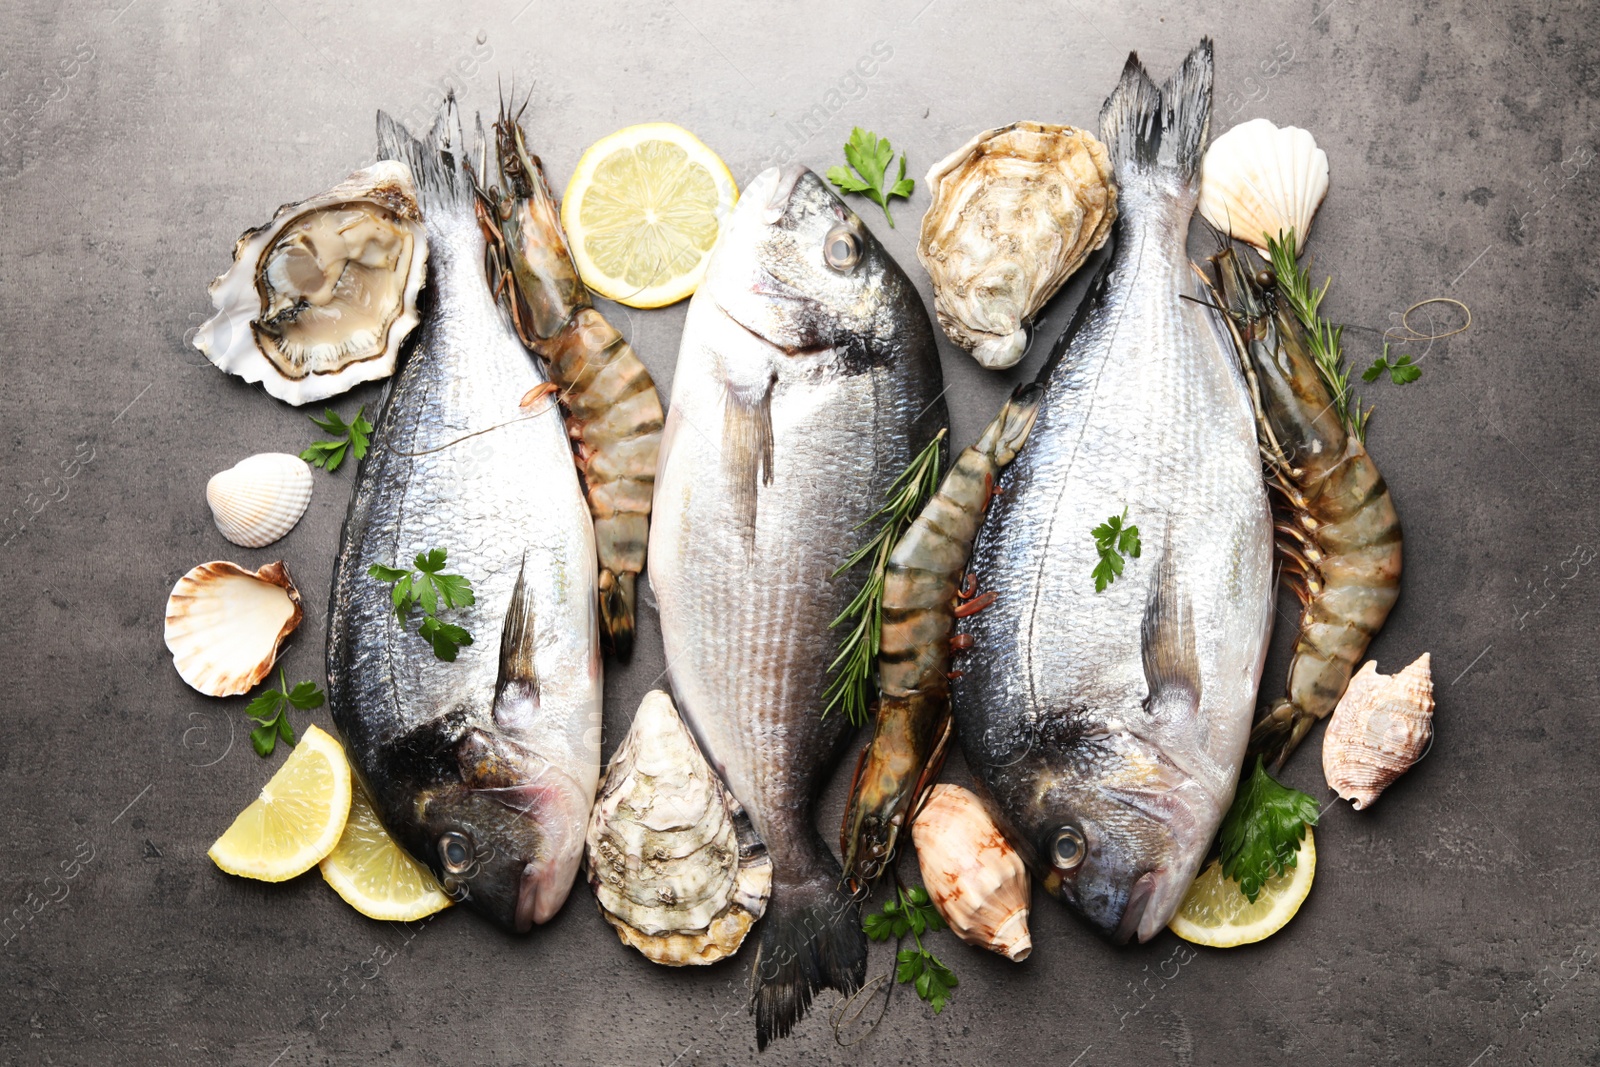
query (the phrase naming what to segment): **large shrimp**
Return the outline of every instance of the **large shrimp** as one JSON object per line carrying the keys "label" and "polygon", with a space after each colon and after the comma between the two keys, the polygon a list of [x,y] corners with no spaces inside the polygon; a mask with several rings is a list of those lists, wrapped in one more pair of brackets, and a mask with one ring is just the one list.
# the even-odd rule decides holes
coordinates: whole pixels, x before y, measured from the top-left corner
{"label": "large shrimp", "polygon": [[893,549],[886,566],[882,603],[882,633],[878,662],[880,700],[875,731],[859,762],[840,834],[845,874],[853,883],[871,882],[885,869],[915,799],[937,778],[951,733],[949,670],[955,620],[989,606],[994,594],[977,595],[971,578],[961,581],[976,535],[992,497],[995,476],[1016,456],[1032,428],[1043,392],[1039,385],[1020,386],[976,443],[960,454],[937,491]]}
{"label": "large shrimp", "polygon": [[1354,668],[1397,600],[1402,562],[1402,530],[1388,487],[1363,445],[1359,405],[1352,416],[1341,417],[1332,387],[1312,354],[1303,327],[1288,304],[1271,269],[1253,273],[1230,246],[1209,259],[1214,275],[1207,280],[1240,356],[1256,409],[1258,433],[1270,487],[1276,491],[1275,528],[1284,571],[1303,606],[1285,694],[1256,722],[1249,747],[1279,767],[1318,719],[1328,716],[1343,695]]}
{"label": "large shrimp", "polygon": [[644,568],[653,489],[664,413],[651,375],[623,337],[598,312],[572,261],[555,199],[550,193],[539,158],[528,152],[519,122],[503,109],[494,127],[501,186],[482,190],[487,205],[481,218],[490,243],[490,282],[507,300],[513,324],[524,343],[549,364],[552,382],[561,397],[595,528],[602,631],[619,657],[630,653],[634,631],[636,580]]}

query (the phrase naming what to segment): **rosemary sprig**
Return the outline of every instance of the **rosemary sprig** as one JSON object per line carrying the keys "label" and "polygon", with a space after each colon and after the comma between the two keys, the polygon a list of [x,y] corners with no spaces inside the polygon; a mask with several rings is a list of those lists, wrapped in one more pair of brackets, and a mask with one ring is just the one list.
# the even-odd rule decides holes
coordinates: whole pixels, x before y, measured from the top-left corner
{"label": "rosemary sprig", "polygon": [[1298,266],[1295,254],[1295,235],[1292,229],[1278,238],[1267,237],[1269,257],[1279,290],[1306,332],[1309,346],[1320,374],[1333,394],[1334,406],[1340,420],[1363,442],[1371,408],[1363,409],[1359,398],[1349,386],[1349,372],[1342,353],[1342,328],[1319,316],[1320,304],[1331,285],[1331,277],[1319,289],[1311,285],[1309,271]]}
{"label": "rosemary sprig", "polygon": [[865,725],[874,682],[874,672],[881,643],[883,591],[887,562],[894,547],[930,497],[937,491],[942,475],[940,459],[941,447],[947,431],[941,429],[889,488],[884,505],[855,528],[860,529],[882,519],[881,524],[871,538],[849,556],[832,576],[839,577],[869,557],[873,560],[865,584],[839,616],[830,623],[830,628],[853,622],[842,641],[838,655],[828,668],[834,675],[828,689],[824,717],[841,704],[852,725]]}

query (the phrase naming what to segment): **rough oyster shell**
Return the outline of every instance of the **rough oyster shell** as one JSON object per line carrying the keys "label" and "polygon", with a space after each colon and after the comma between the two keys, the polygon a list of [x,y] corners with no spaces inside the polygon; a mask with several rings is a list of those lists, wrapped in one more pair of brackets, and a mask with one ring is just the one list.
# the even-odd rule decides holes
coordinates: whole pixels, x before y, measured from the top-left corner
{"label": "rough oyster shell", "polygon": [[1322,756],[1327,785],[1359,811],[1373,804],[1382,791],[1421,758],[1432,740],[1434,703],[1430,655],[1426,653],[1392,677],[1377,673],[1375,661],[1368,661],[1352,679],[1331,717],[1324,737]]}
{"label": "rough oyster shell", "polygon": [[410,172],[402,162],[382,161],[354,173],[324,194],[280,207],[269,224],[245,232],[236,244],[234,265],[209,287],[216,313],[197,331],[194,343],[217,367],[263,386],[272,395],[295,406],[341,394],[358,383],[387,377],[393,372],[401,343],[418,322],[417,297],[426,277],[427,241]]}
{"label": "rough oyster shell", "polygon": [[1031,882],[1022,860],[987,813],[978,797],[966,788],[947,784],[935,785],[911,829],[924,887],[953,932],[967,943],[993,951],[1017,963],[1031,953],[1031,936],[1028,928]]}
{"label": "rough oyster shell", "polygon": [[1303,250],[1313,217],[1329,188],[1328,158],[1308,131],[1295,127],[1278,127],[1264,119],[1254,119],[1234,127],[1213,141],[1202,159],[1199,210],[1212,226],[1265,252],[1267,234],[1275,237],[1292,228],[1296,237],[1296,254]]}
{"label": "rough oyster shell", "polygon": [[981,365],[997,370],[1016,364],[1027,348],[1026,324],[1094,250],[1104,245],[1116,215],[1117,193],[1106,146],[1089,133],[1072,127],[1025,121],[986,131],[935,165],[925,179],[934,200],[923,218],[917,255],[934,281],[937,319],[952,341],[971,352]]}
{"label": "rough oyster shell", "polygon": [[200,564],[177,581],[169,597],[165,623],[165,640],[180,676],[196,690],[214,697],[244,694],[270,672],[283,643],[303,618],[299,594],[283,562],[272,562],[253,572],[226,560]]}
{"label": "rough oyster shell", "polygon": [[589,878],[603,915],[623,940],[657,963],[672,966],[708,964],[735,953],[754,921],[764,912],[772,880],[772,864],[739,805],[707,763],[666,693],[654,690],[644,697],[629,733],[612,758],[591,816],[587,834]]}
{"label": "rough oyster shell", "polygon": [[252,456],[213,476],[207,484],[206,495],[217,528],[231,543],[250,548],[260,548],[288,534],[303,515],[312,496],[313,480],[309,465],[297,456],[281,453],[263,453]]}

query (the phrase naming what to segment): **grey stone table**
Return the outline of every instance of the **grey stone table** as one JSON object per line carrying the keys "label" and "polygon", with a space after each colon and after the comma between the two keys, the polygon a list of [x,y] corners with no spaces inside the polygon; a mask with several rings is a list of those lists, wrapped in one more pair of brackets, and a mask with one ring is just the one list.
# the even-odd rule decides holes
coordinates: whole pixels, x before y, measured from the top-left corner
{"label": "grey stone table", "polygon": [[[682,973],[653,967],[619,944],[581,887],[555,922],[519,939],[457,910],[412,930],[364,920],[313,875],[273,887],[223,876],[203,853],[276,766],[249,750],[241,700],[208,701],[179,681],[161,640],[164,599],[175,578],[201,560],[287,561],[305,593],[308,617],[286,658],[289,676],[321,680],[327,582],[353,473],[319,474],[309,514],[289,539],[259,552],[232,548],[214,530],[202,496],[209,475],[254,451],[300,451],[315,432],[302,414],[211,368],[187,343],[238,233],[371,159],[376,108],[422,126],[446,89],[488,110],[501,82],[532,93],[527,122],[559,188],[585,146],[623,124],[667,118],[700,133],[744,181],[781,154],[825,169],[855,123],[889,135],[922,171],[978,130],[1025,118],[1090,125],[1131,48],[1162,77],[1203,33],[1217,39],[1217,131],[1255,115],[1311,128],[1332,159],[1333,185],[1311,247],[1360,366],[1412,302],[1447,295],[1472,306],[1470,333],[1410,348],[1425,370],[1414,386],[1374,385],[1370,446],[1391,483],[1408,532],[1404,596],[1372,651],[1386,671],[1432,651],[1440,700],[1433,752],[1369,814],[1336,803],[1323,814],[1315,891],[1291,927],[1256,948],[1179,955],[1175,938],[1117,950],[1037,894],[1032,958],[1019,966],[947,943],[961,988],[940,1017],[901,989],[875,1031],[829,1029],[831,996],[763,1062],[1147,1064],[1589,1064],[1597,1060],[1596,663],[1596,407],[1596,119],[1600,111],[1600,17],[1582,0],[1222,3],[847,3],[449,4],[184,3],[179,0],[27,0],[0,14],[0,511],[4,511],[0,833],[6,925],[0,950],[0,1062],[35,1064],[714,1064],[756,1059],[742,961]],[[954,441],[969,442],[1013,383],[1036,372],[1044,345],[1011,374],[993,375],[944,346]],[[658,627],[646,595],[638,654],[607,677],[606,753],[662,670]],[[668,392],[684,307],[648,312],[608,308]],[[921,185],[890,231],[873,208],[861,213],[932,298],[913,253]],[[1324,799],[1316,736],[1288,768],[1287,781]],[[1052,306],[1043,336],[1060,331],[1083,281]],[[1263,684],[1279,688],[1287,658],[1283,624]],[[347,413],[382,394],[370,386],[338,402]],[[821,817],[837,826],[841,781]]]}

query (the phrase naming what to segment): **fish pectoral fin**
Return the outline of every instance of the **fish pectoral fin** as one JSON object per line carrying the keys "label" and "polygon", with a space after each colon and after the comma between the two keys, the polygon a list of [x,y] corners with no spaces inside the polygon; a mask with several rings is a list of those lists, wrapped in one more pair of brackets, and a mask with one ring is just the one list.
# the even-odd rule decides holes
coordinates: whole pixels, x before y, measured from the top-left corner
{"label": "fish pectoral fin", "polygon": [[776,380],[775,373],[756,389],[728,386],[725,399],[722,441],[723,467],[731,485],[737,510],[753,534],[758,494],[761,486],[771,484],[773,478],[774,440],[771,411],[772,395]]}
{"label": "fish pectoral fin", "polygon": [[503,623],[493,710],[495,721],[509,728],[526,727],[528,718],[537,710],[539,702],[539,683],[535,662],[536,645],[534,597],[525,580],[526,557],[524,553],[509,606]]}
{"label": "fish pectoral fin", "polygon": [[1141,655],[1148,691],[1144,706],[1147,713],[1155,714],[1160,708],[1177,704],[1192,709],[1198,706],[1201,692],[1201,678],[1196,646],[1192,606],[1179,586],[1173,556],[1168,545],[1158,570],[1157,579],[1146,607],[1141,625]]}

